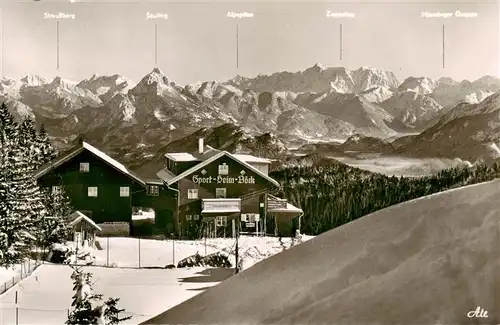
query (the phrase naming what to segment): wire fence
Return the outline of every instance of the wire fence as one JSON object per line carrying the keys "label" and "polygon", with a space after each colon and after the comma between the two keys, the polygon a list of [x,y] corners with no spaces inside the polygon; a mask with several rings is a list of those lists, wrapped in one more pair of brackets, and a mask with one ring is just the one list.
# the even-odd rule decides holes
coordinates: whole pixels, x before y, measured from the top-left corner
{"label": "wire fence", "polygon": [[14,286],[23,279],[24,279],[33,273],[42,263],[42,261],[37,259],[35,260],[28,259],[28,260],[14,266],[14,267],[17,272],[17,274],[10,278],[1,285],[0,286],[0,294],[2,294]]}
{"label": "wire fence", "polygon": [[[234,255],[235,245],[235,239],[231,238],[222,238],[202,240],[180,240],[176,239],[154,240],[148,238],[130,237],[126,238],[114,237],[97,237],[100,249],[94,253],[95,259],[92,266],[98,266],[124,268],[137,268],[141,269],[156,268],[164,268],[170,265],[177,266],[178,262],[185,258],[196,254],[197,253],[203,256],[211,253],[220,252],[226,255]],[[84,264],[84,261],[78,261],[78,264]]]}
{"label": "wire fence", "polygon": [[[39,325],[46,324],[63,324],[67,321],[72,309],[71,308],[65,309],[46,309],[26,308],[20,307],[15,304],[8,306],[3,302],[0,312],[0,324],[10,324],[14,325],[27,324],[35,324]],[[133,317],[127,321],[123,324],[136,324],[156,316],[157,315],[149,315],[127,312],[122,312],[118,315],[120,318]]]}

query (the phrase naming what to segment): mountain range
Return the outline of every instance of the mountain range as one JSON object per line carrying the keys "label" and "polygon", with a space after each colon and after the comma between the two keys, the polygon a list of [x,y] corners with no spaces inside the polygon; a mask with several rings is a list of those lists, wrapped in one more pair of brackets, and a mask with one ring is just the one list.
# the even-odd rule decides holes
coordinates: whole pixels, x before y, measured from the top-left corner
{"label": "mountain range", "polygon": [[[6,102],[12,113],[18,118],[30,116],[39,124],[43,123],[58,147],[65,148],[81,137],[100,146],[128,163],[140,164],[142,160],[155,159],[166,150],[173,150],[173,144],[187,136],[217,134],[217,143],[228,148],[270,156],[286,152],[286,147],[305,144],[315,141],[329,142],[351,138],[347,146],[363,151],[365,141],[370,151],[376,151],[375,143],[381,143],[383,153],[416,156],[450,156],[473,160],[486,160],[500,157],[498,138],[500,78],[486,76],[474,81],[456,81],[446,78],[435,80],[425,77],[410,77],[400,82],[392,72],[367,67],[351,70],[341,67],[326,67],[316,64],[300,72],[281,72],[249,78],[238,76],[224,82],[210,81],[182,86],[173,81],[157,67],[136,83],[121,75],[103,76],[96,75],[77,83],[57,77],[52,80],[39,75],[28,75],[18,80],[5,77],[0,78],[0,101]],[[265,150],[265,142],[273,148]],[[383,139],[374,142],[373,138]]]}

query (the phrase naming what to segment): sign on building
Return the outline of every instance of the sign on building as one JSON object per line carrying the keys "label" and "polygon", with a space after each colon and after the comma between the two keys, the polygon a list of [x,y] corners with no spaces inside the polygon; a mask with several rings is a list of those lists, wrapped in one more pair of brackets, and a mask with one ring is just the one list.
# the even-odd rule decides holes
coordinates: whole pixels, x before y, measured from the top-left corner
{"label": "sign on building", "polygon": [[255,184],[255,177],[251,176],[241,175],[236,177],[224,176],[219,175],[215,177],[213,176],[206,176],[192,175],[192,182],[196,184]]}

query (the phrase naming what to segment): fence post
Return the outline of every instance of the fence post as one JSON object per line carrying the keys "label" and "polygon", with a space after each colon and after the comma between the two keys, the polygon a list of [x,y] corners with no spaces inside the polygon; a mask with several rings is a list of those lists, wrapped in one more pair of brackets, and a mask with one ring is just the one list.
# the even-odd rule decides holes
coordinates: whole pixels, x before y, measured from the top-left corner
{"label": "fence post", "polygon": [[140,237],[138,237],[138,260],[139,270],[141,267],[141,252]]}
{"label": "fence post", "polygon": [[175,265],[175,239],[174,237],[172,238],[173,248],[172,257],[173,259],[172,264]]}
{"label": "fence post", "polygon": [[18,292],[16,289],[15,296],[15,304],[18,304]]}
{"label": "fence post", "polygon": [[13,276],[12,281],[12,286],[16,285],[15,284],[15,279]]}
{"label": "fence post", "polygon": [[4,285],[4,292],[7,291],[7,282],[5,282]]}
{"label": "fence post", "polygon": [[109,266],[109,234],[107,237],[107,246],[106,244],[107,250],[106,265],[107,266]]}
{"label": "fence post", "polygon": [[69,320],[70,312],[69,307],[67,310],[67,316]]}
{"label": "fence post", "polygon": [[16,325],[19,325],[19,309],[16,305]]}

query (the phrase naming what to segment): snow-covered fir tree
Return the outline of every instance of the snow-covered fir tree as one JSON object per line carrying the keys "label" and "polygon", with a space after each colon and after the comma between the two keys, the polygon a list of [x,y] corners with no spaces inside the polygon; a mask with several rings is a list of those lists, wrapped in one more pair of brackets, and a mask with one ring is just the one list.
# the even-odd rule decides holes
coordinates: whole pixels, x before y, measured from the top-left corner
{"label": "snow-covered fir tree", "polygon": [[38,142],[38,137],[35,126],[34,122],[31,118],[27,117],[22,122],[19,126],[19,138],[18,140],[21,147],[26,149],[25,154],[29,160],[32,165],[32,167],[35,171],[39,166],[38,162],[40,155],[40,146]]}
{"label": "snow-covered fir tree", "polygon": [[40,224],[38,230],[39,246],[47,250],[53,243],[65,243],[70,233],[69,223],[70,221],[68,218],[73,211],[73,208],[69,199],[66,195],[63,186],[59,186],[52,189],[42,189],[44,200],[44,205],[47,211],[46,217],[40,220]]}
{"label": "snow-covered fir tree", "polygon": [[131,316],[120,318],[119,313],[124,312],[124,309],[117,309],[118,298],[110,298],[106,301],[103,301],[101,294],[97,294],[93,292],[92,273],[84,272],[81,267],[73,267],[74,272],[71,277],[73,280],[74,287],[73,288],[74,292],[72,305],[73,309],[70,314],[66,323],[68,325],[116,325],[132,318]]}
{"label": "snow-covered fir tree", "polygon": [[40,166],[51,161],[51,160],[55,159],[58,153],[56,149],[54,148],[46,131],[43,122],[40,127],[39,131],[37,135],[37,142],[40,149],[39,154],[37,161]]}
{"label": "snow-covered fir tree", "polygon": [[37,151],[38,143],[36,139],[36,132],[32,121],[26,120],[20,125],[15,121],[4,102],[0,107],[0,264],[5,266],[14,264],[29,256],[31,249],[36,243],[40,222],[46,215],[46,210],[44,202],[44,196],[32,174],[39,164],[35,163],[34,155]]}

